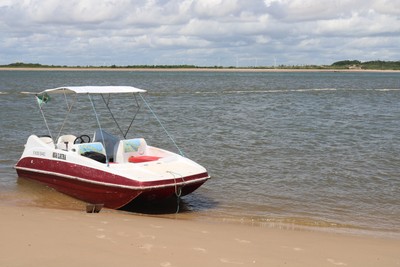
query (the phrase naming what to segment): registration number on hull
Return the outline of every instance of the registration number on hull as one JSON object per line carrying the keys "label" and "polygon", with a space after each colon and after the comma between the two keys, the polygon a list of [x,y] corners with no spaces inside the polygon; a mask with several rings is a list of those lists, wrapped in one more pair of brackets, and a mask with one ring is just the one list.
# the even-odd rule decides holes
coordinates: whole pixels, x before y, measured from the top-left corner
{"label": "registration number on hull", "polygon": [[53,152],[53,158],[57,159],[66,160],[66,154],[61,153]]}

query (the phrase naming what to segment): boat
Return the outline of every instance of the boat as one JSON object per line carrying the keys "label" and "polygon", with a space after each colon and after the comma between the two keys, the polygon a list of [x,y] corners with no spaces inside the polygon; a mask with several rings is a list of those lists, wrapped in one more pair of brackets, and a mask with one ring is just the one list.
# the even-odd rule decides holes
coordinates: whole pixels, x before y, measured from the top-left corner
{"label": "boat", "polygon": [[[148,202],[160,202],[172,198],[179,198],[193,192],[208,180],[210,176],[205,168],[184,155],[163,125],[161,126],[179,150],[179,153],[164,149],[148,144],[149,140],[139,136],[128,138],[128,134],[138,112],[142,106],[147,106],[160,124],[161,122],[143,95],[148,91],[130,86],[71,86],[48,89],[34,94],[37,101],[46,126],[46,135],[33,134],[28,137],[21,157],[15,166],[18,176],[40,182],[60,192],[85,202],[91,205],[100,205],[112,209],[120,209],[137,199]],[[76,99],[84,95],[88,100],[88,104],[83,112],[88,112],[88,106],[92,106],[97,123],[85,124],[82,132],[63,132],[65,123],[74,106]],[[56,132],[50,129],[44,107],[50,104],[50,99],[59,97],[67,99],[65,110],[65,118]],[[128,128],[123,130],[111,108],[112,98],[118,95],[122,101],[127,96],[132,96],[129,101],[136,112],[131,113],[132,119]],[[106,131],[100,122],[98,107],[102,98],[103,108],[109,112],[116,125],[113,129],[119,129],[121,134],[116,135]],[[120,106],[116,108],[122,113],[126,113],[127,106]],[[89,129],[87,125],[96,125],[94,129]],[[59,100],[56,105],[61,105]]]}

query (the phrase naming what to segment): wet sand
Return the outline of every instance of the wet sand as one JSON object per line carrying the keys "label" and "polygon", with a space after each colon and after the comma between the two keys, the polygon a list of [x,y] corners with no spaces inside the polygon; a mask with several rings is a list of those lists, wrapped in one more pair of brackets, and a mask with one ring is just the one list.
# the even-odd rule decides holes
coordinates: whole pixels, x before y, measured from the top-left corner
{"label": "wet sand", "polygon": [[43,267],[64,266],[182,266],[349,266],[400,266],[400,240],[319,232],[303,230],[289,230],[224,223],[217,223],[147,216],[105,209],[96,214],[89,214],[82,211],[37,208],[33,207],[0,206],[1,219],[0,224],[0,266],[39,266]]}

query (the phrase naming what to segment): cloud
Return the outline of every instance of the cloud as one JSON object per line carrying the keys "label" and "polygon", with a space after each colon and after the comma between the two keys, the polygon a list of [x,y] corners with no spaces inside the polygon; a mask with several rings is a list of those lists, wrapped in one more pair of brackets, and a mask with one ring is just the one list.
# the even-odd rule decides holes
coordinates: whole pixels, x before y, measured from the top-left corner
{"label": "cloud", "polygon": [[400,31],[400,7],[397,0],[336,0],[328,1],[306,0],[251,0],[247,1],[233,0],[72,0],[68,1],[52,0],[0,0],[0,65],[18,61],[65,65],[93,65],[114,64],[119,65],[152,64],[238,65],[257,65],[290,64],[294,65],[309,64],[329,64],[337,60],[348,59],[373,60],[373,59],[398,60]]}
{"label": "cloud", "polygon": [[240,11],[241,6],[239,5],[238,0],[205,0],[193,2],[192,10],[201,18],[208,18],[206,19],[215,18],[221,18],[232,15],[237,15]]}
{"label": "cloud", "polygon": [[338,0],[326,1],[304,0],[283,0],[279,1],[270,1],[267,3],[268,7],[268,12],[275,18],[282,21],[295,22],[304,21],[327,20],[339,17],[345,17],[350,15],[352,11],[352,8],[357,7],[363,6],[364,1],[357,0],[351,1],[344,1]]}

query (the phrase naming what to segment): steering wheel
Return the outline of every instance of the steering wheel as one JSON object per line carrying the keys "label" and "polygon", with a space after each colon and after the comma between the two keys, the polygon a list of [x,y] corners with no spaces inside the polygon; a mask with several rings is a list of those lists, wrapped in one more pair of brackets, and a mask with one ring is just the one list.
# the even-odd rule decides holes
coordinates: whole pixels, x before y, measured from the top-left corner
{"label": "steering wheel", "polygon": [[82,135],[78,136],[74,141],[74,144],[76,144],[89,143],[91,140],[89,136],[87,135]]}

